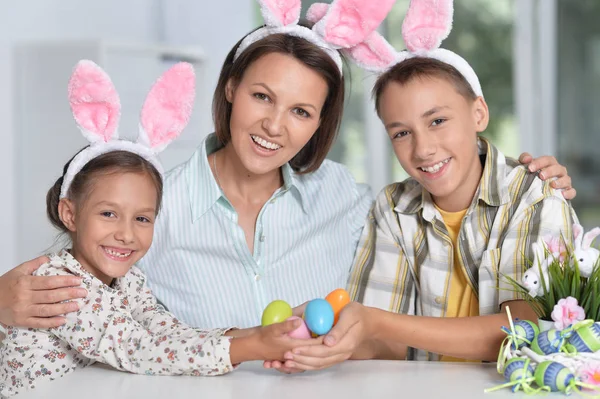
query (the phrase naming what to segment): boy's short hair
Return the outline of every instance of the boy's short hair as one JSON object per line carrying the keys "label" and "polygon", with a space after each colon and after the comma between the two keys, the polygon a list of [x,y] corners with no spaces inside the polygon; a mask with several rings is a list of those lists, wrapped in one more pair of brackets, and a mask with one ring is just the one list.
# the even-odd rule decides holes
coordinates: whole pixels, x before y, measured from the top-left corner
{"label": "boy's short hair", "polygon": [[477,97],[471,86],[461,73],[457,69],[450,65],[436,59],[425,57],[414,57],[403,61],[395,65],[389,70],[380,76],[377,80],[372,91],[372,96],[374,97],[376,110],[379,116],[380,108],[380,98],[383,92],[390,82],[395,82],[404,85],[417,78],[432,77],[439,78],[447,81],[453,85],[459,94],[469,101],[474,101]]}

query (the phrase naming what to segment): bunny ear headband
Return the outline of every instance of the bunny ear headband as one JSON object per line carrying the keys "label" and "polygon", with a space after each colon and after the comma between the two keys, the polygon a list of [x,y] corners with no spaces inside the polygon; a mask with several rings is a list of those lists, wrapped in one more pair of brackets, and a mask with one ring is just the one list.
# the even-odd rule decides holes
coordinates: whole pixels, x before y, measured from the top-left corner
{"label": "bunny ear headband", "polygon": [[[366,38],[353,47],[343,50],[346,55],[357,64],[364,69],[379,73],[384,73],[400,62],[417,56],[432,58],[450,65],[459,71],[467,81],[477,96],[484,96],[478,77],[470,65],[462,57],[451,51],[439,47],[442,41],[449,35],[452,26],[453,0],[411,0],[408,11],[402,26],[402,35],[408,50],[397,52],[377,31],[371,31]],[[327,8],[327,4],[314,4],[315,12],[313,22],[323,16],[323,10]],[[309,19],[312,13],[309,9]]]}
{"label": "bunny ear headband", "polygon": [[322,48],[336,63],[342,74],[342,60],[337,49],[350,49],[360,45],[379,25],[385,18],[396,0],[333,0],[332,5],[322,4],[315,5],[308,10],[307,18],[316,24],[311,29],[298,25],[301,8],[301,0],[258,0],[266,26],[259,29],[245,37],[239,46],[234,57],[234,61],[252,44],[270,35],[277,34],[286,34],[302,38]]}
{"label": "bunny ear headband", "polygon": [[61,199],[66,197],[74,177],[91,160],[103,154],[114,151],[127,151],[137,154],[152,164],[162,175],[163,169],[156,155],[180,134],[189,121],[195,96],[195,75],[192,65],[185,63],[179,63],[172,67],[159,78],[148,94],[141,112],[137,143],[119,139],[117,130],[121,109],[120,100],[115,88],[108,75],[97,65],[91,61],[82,60],[75,67],[68,86],[68,96],[74,118],[84,137],[90,142],[90,146],[77,154],[70,164],[64,176],[60,195]]}

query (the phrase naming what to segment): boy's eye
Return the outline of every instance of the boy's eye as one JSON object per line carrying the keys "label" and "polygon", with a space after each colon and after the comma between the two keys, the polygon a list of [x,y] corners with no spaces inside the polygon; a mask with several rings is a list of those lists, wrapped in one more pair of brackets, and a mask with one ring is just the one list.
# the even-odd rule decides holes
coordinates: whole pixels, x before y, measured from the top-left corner
{"label": "boy's eye", "polygon": [[258,92],[259,93],[254,93],[253,96],[258,99],[264,101],[268,101],[271,99],[266,94]]}
{"label": "boy's eye", "polygon": [[397,133],[393,136],[393,139],[397,139],[405,137],[410,133],[407,131],[402,131]]}
{"label": "boy's eye", "polygon": [[434,126],[440,125],[445,122],[445,119],[437,118],[439,119],[435,119],[432,123],[433,127]]}
{"label": "boy's eye", "polygon": [[149,218],[142,216],[138,217],[135,219],[139,222],[145,223],[149,223],[152,221]]}
{"label": "boy's eye", "polygon": [[301,108],[295,108],[293,112],[300,116],[306,118],[308,118],[312,115],[305,110]]}
{"label": "boy's eye", "polygon": [[101,212],[101,215],[105,217],[111,218],[117,216],[113,213],[115,212],[107,211],[103,211],[105,212]]}

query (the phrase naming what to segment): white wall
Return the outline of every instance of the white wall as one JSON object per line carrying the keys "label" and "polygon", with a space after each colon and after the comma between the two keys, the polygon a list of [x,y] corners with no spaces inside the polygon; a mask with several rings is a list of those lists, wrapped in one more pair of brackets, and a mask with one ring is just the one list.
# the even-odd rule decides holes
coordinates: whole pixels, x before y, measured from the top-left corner
{"label": "white wall", "polygon": [[[253,0],[226,0],[214,3],[203,0],[105,0],[101,2],[74,0],[20,0],[16,2],[1,0],[0,5],[0,92],[0,166],[4,196],[0,196],[0,250],[3,255],[0,264],[0,275],[24,259],[17,258],[13,233],[19,220],[19,215],[15,214],[15,199],[13,193],[15,185],[14,170],[14,144],[13,93],[12,48],[15,43],[28,40],[77,39],[95,38],[131,42],[151,42],[164,41],[176,44],[192,44],[204,48],[208,57],[206,93],[199,93],[206,107],[212,94],[220,66],[227,51],[254,23]],[[233,7],[238,8],[236,13],[230,12]]]}

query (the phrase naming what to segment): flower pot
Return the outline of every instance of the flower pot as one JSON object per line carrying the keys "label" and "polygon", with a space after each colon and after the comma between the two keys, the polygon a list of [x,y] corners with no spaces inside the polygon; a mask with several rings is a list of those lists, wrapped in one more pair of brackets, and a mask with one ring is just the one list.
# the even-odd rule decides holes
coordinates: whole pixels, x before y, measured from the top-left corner
{"label": "flower pot", "polygon": [[548,320],[538,319],[538,324],[540,332],[547,331],[555,328],[554,325],[554,321],[550,320]]}

